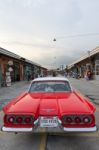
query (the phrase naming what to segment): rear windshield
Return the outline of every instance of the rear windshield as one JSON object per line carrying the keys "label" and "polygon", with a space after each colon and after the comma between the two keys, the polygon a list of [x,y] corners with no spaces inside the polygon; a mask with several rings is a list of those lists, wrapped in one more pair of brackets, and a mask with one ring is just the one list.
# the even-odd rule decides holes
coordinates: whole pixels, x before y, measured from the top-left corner
{"label": "rear windshield", "polygon": [[66,81],[40,81],[38,82],[33,82],[31,85],[29,92],[60,92],[71,91],[71,89],[69,83]]}

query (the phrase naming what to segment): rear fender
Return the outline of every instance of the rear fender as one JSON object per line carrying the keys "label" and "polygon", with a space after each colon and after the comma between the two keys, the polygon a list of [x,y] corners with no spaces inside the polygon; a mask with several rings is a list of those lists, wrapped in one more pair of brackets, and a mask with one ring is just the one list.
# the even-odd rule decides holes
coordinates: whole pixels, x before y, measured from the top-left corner
{"label": "rear fender", "polygon": [[13,99],[7,104],[3,107],[3,112],[6,113],[7,113],[7,109],[8,110],[10,106],[14,104],[20,100],[22,99],[20,98],[24,98],[22,97],[26,96],[27,92],[22,93],[20,96],[18,96]]}
{"label": "rear fender", "polygon": [[90,99],[88,99],[84,96],[78,91],[74,91],[74,92],[76,95],[77,96],[78,96],[80,100],[87,104],[92,112],[93,113],[94,113],[96,109],[95,105],[91,102],[90,103]]}

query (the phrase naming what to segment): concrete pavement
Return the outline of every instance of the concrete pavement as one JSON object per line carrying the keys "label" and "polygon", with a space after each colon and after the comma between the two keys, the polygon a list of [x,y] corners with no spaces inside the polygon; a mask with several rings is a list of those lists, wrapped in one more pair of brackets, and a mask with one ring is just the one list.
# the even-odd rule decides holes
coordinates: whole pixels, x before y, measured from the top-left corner
{"label": "concrete pavement", "polygon": [[94,103],[98,105],[99,105],[99,81],[93,80],[85,81],[87,80],[80,78],[82,79],[79,79],[69,78],[70,82],[71,82],[73,87],[74,87],[75,90],[75,88],[80,91],[81,91],[81,93],[87,97]]}
{"label": "concrete pavement", "polygon": [[12,87],[4,87],[0,88],[0,110],[3,106],[4,105],[14,98],[15,97],[22,93],[22,92],[27,90],[29,86],[30,82],[31,81],[22,81],[14,83],[10,86]]}

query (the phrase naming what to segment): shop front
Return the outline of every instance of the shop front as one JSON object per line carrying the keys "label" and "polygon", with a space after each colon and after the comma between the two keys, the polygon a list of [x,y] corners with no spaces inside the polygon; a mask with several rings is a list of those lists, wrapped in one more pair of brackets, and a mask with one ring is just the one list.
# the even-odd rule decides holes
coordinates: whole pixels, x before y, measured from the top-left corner
{"label": "shop front", "polygon": [[0,87],[2,83],[2,75],[1,64],[0,66]]}
{"label": "shop front", "polygon": [[99,60],[96,60],[95,63],[95,79],[98,80],[99,80]]}

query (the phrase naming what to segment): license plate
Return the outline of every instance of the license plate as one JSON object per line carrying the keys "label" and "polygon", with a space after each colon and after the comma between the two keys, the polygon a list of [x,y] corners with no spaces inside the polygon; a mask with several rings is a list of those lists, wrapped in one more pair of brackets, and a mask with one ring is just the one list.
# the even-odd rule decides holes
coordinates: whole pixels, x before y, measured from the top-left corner
{"label": "license plate", "polygon": [[58,126],[58,122],[57,117],[40,117],[40,127],[57,127]]}

